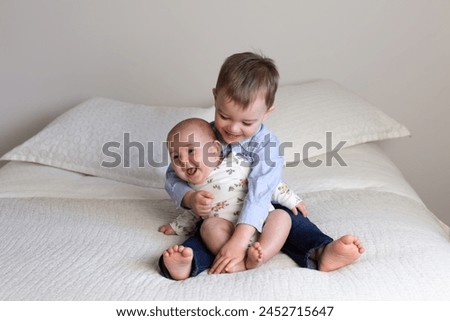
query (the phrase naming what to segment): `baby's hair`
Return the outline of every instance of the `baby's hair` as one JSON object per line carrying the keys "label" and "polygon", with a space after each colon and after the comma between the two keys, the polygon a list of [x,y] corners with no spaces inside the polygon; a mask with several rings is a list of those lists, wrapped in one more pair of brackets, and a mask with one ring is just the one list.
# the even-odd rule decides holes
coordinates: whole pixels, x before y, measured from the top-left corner
{"label": "baby's hair", "polygon": [[167,141],[169,142],[175,134],[180,132],[183,129],[191,127],[195,130],[201,130],[202,134],[209,138],[213,141],[217,140],[216,134],[215,133],[210,123],[209,124],[206,120],[199,118],[189,118],[184,120],[183,120],[176,124],[169,132],[167,136]]}
{"label": "baby's hair", "polygon": [[225,60],[220,70],[216,85],[216,93],[223,92],[227,98],[240,105],[245,109],[256,99],[258,94],[262,92],[265,94],[265,103],[269,109],[273,105],[278,85],[279,75],[275,64],[273,60],[258,54],[250,52],[245,52],[232,55]]}

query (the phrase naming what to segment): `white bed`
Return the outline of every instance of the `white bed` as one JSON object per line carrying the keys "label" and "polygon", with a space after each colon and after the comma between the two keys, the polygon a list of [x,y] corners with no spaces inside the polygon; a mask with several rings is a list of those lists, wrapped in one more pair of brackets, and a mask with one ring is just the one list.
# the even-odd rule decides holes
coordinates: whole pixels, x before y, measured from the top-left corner
{"label": "white bed", "polygon": [[[294,165],[294,153],[286,155],[285,181],[303,197],[309,208],[311,220],[333,238],[348,233],[359,235],[367,250],[354,264],[333,272],[326,273],[297,267],[287,256],[281,253],[259,269],[233,274],[209,275],[205,272],[194,278],[179,282],[166,279],[159,275],[157,260],[164,249],[183,240],[182,236],[165,236],[156,230],[178,214],[162,187],[164,168],[117,167],[105,169],[91,152],[98,151],[100,144],[117,138],[101,136],[114,131],[120,137],[125,132],[132,132],[135,141],[144,141],[146,135],[150,135],[154,141],[164,139],[163,130],[172,126],[177,120],[194,115],[212,120],[212,108],[181,108],[176,110],[128,104],[102,99],[91,100],[64,114],[35,136],[2,157],[9,162],[0,169],[0,300],[450,300],[450,241],[448,228],[429,211],[395,166],[373,141],[409,135],[405,128],[391,119],[372,115],[370,120],[348,122],[348,116],[340,103],[345,102],[347,108],[357,101],[359,113],[365,118],[376,110],[331,81],[319,81],[280,89],[277,100],[279,107],[268,124],[285,141],[293,142],[294,148],[305,144],[297,140],[314,132],[332,131],[335,144],[341,140],[347,141],[346,147],[338,152],[347,167],[334,160],[330,166],[325,166],[327,157],[315,147],[316,155],[310,154],[309,162],[323,161],[321,166],[309,167],[302,163]],[[289,120],[302,122],[291,114],[305,115],[304,122],[312,125],[292,130]],[[325,121],[320,106],[331,104],[336,115]],[[320,141],[320,137],[306,137],[307,141]],[[357,110],[347,110],[356,118]],[[288,118],[282,108],[290,111]],[[323,121],[311,121],[316,116]],[[145,113],[150,115],[142,120]]]}

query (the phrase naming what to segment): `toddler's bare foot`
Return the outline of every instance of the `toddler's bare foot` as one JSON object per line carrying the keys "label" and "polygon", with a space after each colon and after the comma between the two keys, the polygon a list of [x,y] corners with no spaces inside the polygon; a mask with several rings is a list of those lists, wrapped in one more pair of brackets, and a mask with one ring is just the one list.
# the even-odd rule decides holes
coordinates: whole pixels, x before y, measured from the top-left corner
{"label": "toddler's bare foot", "polygon": [[318,258],[319,266],[319,270],[327,272],[335,270],[350,264],[356,260],[364,252],[364,248],[360,240],[356,237],[352,235],[345,235],[338,239],[327,245],[323,249],[321,254],[320,252]]}
{"label": "toddler's bare foot", "polygon": [[163,254],[163,259],[164,263],[172,278],[176,280],[183,280],[188,278],[191,272],[192,266],[193,252],[191,248],[185,247],[181,245],[176,245],[166,250]]}
{"label": "toddler's bare foot", "polygon": [[249,269],[253,269],[258,267],[262,265],[263,263],[263,256],[261,244],[259,242],[255,242],[247,251],[247,257],[245,263],[246,268]]}

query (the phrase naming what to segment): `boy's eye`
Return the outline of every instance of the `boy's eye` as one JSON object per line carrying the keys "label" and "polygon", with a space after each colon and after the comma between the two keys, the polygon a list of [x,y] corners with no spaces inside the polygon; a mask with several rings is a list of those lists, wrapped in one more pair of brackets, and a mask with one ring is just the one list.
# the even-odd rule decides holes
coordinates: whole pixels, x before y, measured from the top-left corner
{"label": "boy's eye", "polygon": [[246,126],[251,126],[254,124],[252,123],[243,122],[243,125]]}
{"label": "boy's eye", "polygon": [[219,114],[221,118],[225,120],[229,119],[229,117],[227,117],[221,114]]}

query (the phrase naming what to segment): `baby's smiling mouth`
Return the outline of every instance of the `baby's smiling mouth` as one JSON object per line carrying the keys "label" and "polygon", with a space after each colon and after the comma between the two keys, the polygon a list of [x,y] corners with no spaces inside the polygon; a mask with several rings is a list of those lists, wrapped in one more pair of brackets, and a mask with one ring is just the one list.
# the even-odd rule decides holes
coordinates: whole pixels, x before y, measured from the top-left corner
{"label": "baby's smiling mouth", "polygon": [[186,169],[186,173],[190,176],[194,175],[196,173],[197,169],[197,167],[193,167]]}

